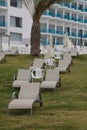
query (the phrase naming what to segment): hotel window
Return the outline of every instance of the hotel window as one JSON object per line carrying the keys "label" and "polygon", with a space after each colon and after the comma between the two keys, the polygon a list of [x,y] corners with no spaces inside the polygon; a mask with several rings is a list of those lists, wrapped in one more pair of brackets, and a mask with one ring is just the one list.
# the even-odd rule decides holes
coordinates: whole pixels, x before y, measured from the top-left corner
{"label": "hotel window", "polygon": [[0,26],[5,26],[5,16],[0,16]]}
{"label": "hotel window", "polygon": [[69,35],[70,35],[70,27],[65,27],[65,31],[63,31]]}
{"label": "hotel window", "polygon": [[64,14],[65,19],[68,19],[69,21],[70,17],[70,13],[69,12],[65,12],[65,16]]}
{"label": "hotel window", "polygon": [[47,29],[47,24],[45,23],[40,23],[41,32],[42,31],[46,31]]}
{"label": "hotel window", "polygon": [[54,17],[55,15],[55,9],[50,8],[50,10],[48,11],[50,11],[52,16]]}
{"label": "hotel window", "polygon": [[49,29],[50,33],[55,33],[55,25],[51,24],[49,24]]}
{"label": "hotel window", "polygon": [[47,43],[47,36],[43,35],[41,35],[41,44],[42,44],[46,45]]}
{"label": "hotel window", "polygon": [[76,29],[74,28],[72,28],[71,31],[72,36],[76,36]]}
{"label": "hotel window", "polygon": [[79,6],[78,4],[78,9],[82,11],[83,11],[83,5],[81,3]]}
{"label": "hotel window", "polygon": [[63,45],[63,38],[59,37],[57,37],[57,45]]}
{"label": "hotel window", "polygon": [[22,18],[11,16],[10,19],[10,26],[15,27],[20,27],[21,29],[22,25]]}
{"label": "hotel window", "polygon": [[62,34],[63,34],[63,26],[57,26],[57,33]]}
{"label": "hotel window", "polygon": [[14,7],[22,8],[22,0],[10,0],[10,5]]}
{"label": "hotel window", "polygon": [[21,42],[22,40],[22,34],[20,33],[15,33],[11,32],[10,35],[10,40],[13,41],[17,41]]}
{"label": "hotel window", "polygon": [[63,11],[61,10],[57,10],[57,17],[63,18]]}
{"label": "hotel window", "polygon": [[84,40],[84,44],[87,48],[87,40]]}

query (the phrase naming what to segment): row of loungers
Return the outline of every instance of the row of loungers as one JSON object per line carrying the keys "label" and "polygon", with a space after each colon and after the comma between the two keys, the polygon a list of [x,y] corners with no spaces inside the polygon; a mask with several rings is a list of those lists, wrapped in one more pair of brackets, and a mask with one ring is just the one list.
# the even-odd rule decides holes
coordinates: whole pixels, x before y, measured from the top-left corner
{"label": "row of loungers", "polygon": [[57,85],[57,84],[61,85],[61,81],[59,76],[59,72],[55,70],[47,70],[45,78],[45,80],[40,83],[35,82],[31,82],[31,71],[28,69],[19,69],[18,72],[17,79],[14,81],[12,86],[15,88],[20,88],[20,90],[19,94],[18,99],[14,99],[15,95],[14,91],[13,94],[12,99],[13,99],[8,105],[8,113],[9,111],[9,110],[14,109],[30,109],[31,111],[31,116],[32,114],[32,107],[34,102],[38,100],[40,102],[40,106],[42,106],[42,100],[41,96],[40,89],[55,89]]}
{"label": "row of loungers", "polygon": [[[14,80],[13,85],[12,83],[13,88],[20,88],[18,99],[14,99],[14,98],[16,94],[17,93],[13,92],[12,97],[13,100],[8,104],[8,113],[9,111],[9,110],[14,109],[30,109],[31,111],[31,116],[32,114],[32,108],[33,104],[35,101],[39,101],[40,102],[40,106],[42,106],[43,102],[42,104],[41,91],[39,90],[44,89],[55,89],[58,84],[60,87],[61,83],[60,72],[65,72],[70,71],[70,66],[72,62],[72,58],[70,54],[69,53],[65,53],[64,52],[63,57],[59,62],[57,67],[53,69],[46,69],[46,73],[44,74],[45,78],[45,81],[44,79],[40,82],[31,82],[33,81],[32,78],[33,78],[32,75],[33,70],[41,70],[39,69],[43,70],[44,66],[44,59],[35,59],[32,66],[29,67],[29,69],[19,69],[18,71],[17,78],[14,78],[17,80]],[[54,59],[53,60],[54,62]]]}
{"label": "row of loungers", "polygon": [[[49,70],[51,69],[47,69],[46,71],[45,80],[42,81],[40,85],[40,88],[55,88],[57,84],[61,85],[61,82],[59,74],[59,70],[53,69]],[[15,79],[12,85],[14,88],[20,88],[23,83],[29,83],[27,82],[31,83],[32,82],[32,78],[31,73],[33,72],[28,69],[20,69],[19,68],[18,73],[16,81]]]}

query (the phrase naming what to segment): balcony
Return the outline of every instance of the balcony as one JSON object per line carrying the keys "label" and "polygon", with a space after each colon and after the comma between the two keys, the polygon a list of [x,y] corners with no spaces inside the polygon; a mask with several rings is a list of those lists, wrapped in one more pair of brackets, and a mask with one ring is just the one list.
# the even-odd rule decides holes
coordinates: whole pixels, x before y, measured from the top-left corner
{"label": "balcony", "polygon": [[70,16],[64,15],[64,19],[70,20]]}
{"label": "balcony", "polygon": [[51,13],[46,11],[42,14],[44,15],[51,16]]}
{"label": "balcony", "polygon": [[46,40],[42,41],[41,39],[41,44],[44,45],[49,45],[49,42],[45,41]]}
{"label": "balcony", "polygon": [[71,20],[76,21],[77,21],[76,17],[71,17]]}
{"label": "balcony", "polygon": [[87,34],[85,34],[84,33],[83,38],[87,38]]}
{"label": "balcony", "polygon": [[83,19],[79,18],[78,17],[78,22],[79,22],[83,23]]}
{"label": "balcony", "polygon": [[[61,30],[57,30],[47,29],[41,29],[41,32],[44,33],[51,33],[55,35],[57,35],[64,36],[62,35],[66,34],[66,32]],[[74,38],[78,37],[76,38],[81,38],[81,34],[79,33],[77,34],[76,32],[72,32],[68,35],[71,37],[76,37]],[[87,34],[83,34],[85,35],[82,35],[82,38],[87,38]],[[47,45],[50,44],[45,41],[45,43],[42,43]],[[57,45],[60,43],[55,43]]]}
{"label": "balcony", "polygon": [[7,6],[7,3],[5,1],[1,1],[0,4],[0,6]]}
{"label": "balcony", "polygon": [[83,12],[87,12],[87,8],[82,8],[79,6],[77,6],[71,3],[67,3],[57,2],[54,4],[60,4],[58,5],[62,6],[73,9],[78,10]]}
{"label": "balcony", "polygon": [[71,35],[69,36],[76,37],[76,33],[74,32],[73,32],[69,34]]}
{"label": "balcony", "polygon": [[7,27],[7,23],[5,22],[0,22],[0,29],[6,29]]}
{"label": "balcony", "polygon": [[56,29],[55,34],[63,35],[65,33],[61,30],[57,30]]}
{"label": "balcony", "polygon": [[87,24],[87,19],[85,19],[84,22],[85,23]]}
{"label": "balcony", "polygon": [[55,42],[54,45],[63,45],[63,42],[62,42],[58,41],[60,42]]}
{"label": "balcony", "polygon": [[3,1],[1,1],[0,4],[0,9],[2,9],[6,10],[7,8],[7,2]]}
{"label": "balcony", "polygon": [[84,8],[83,11],[86,12],[87,12],[87,8]]}

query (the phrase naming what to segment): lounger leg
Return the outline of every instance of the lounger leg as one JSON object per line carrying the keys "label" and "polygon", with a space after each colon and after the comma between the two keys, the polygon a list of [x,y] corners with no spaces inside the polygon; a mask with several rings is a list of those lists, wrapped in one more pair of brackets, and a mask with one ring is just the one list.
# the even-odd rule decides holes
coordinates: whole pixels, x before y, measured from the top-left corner
{"label": "lounger leg", "polygon": [[42,100],[41,93],[39,93],[40,105],[41,108],[43,105]]}
{"label": "lounger leg", "polygon": [[59,78],[59,86],[61,86],[61,78]]}
{"label": "lounger leg", "polygon": [[32,115],[32,107],[31,109],[31,117]]}

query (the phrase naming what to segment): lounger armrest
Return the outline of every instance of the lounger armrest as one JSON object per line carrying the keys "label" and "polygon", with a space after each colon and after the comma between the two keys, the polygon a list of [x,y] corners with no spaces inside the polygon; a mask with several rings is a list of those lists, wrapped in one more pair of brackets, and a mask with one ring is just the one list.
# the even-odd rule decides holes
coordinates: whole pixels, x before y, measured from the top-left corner
{"label": "lounger armrest", "polygon": [[14,75],[13,78],[14,81],[18,78]]}
{"label": "lounger armrest", "polygon": [[13,92],[12,95],[12,101],[15,97],[18,98],[18,96],[16,92]]}

